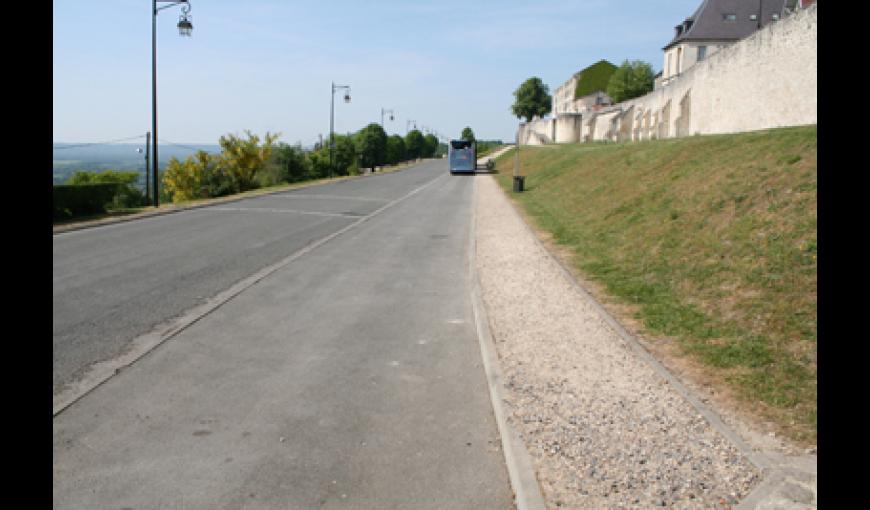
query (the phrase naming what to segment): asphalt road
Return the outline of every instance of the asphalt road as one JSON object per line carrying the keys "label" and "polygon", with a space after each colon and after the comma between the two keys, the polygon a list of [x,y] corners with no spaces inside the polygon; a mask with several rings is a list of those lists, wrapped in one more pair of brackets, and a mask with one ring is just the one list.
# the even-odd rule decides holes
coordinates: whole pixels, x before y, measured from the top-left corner
{"label": "asphalt road", "polygon": [[55,385],[75,375],[86,363],[118,353],[129,339],[263,268],[391,203],[387,208],[289,263],[210,313],[80,399],[54,418],[54,499],[56,508],[511,508],[510,487],[490,402],[469,300],[468,248],[473,178],[448,175],[445,161],[432,161],[404,171],[55,236]]}
{"label": "asphalt road", "polygon": [[175,317],[258,270],[283,258],[291,253],[348,225],[437,176],[442,162],[429,162],[410,170],[233,202],[227,204],[55,235],[53,239],[53,381],[55,390],[76,377],[91,363],[117,356],[130,340]]}

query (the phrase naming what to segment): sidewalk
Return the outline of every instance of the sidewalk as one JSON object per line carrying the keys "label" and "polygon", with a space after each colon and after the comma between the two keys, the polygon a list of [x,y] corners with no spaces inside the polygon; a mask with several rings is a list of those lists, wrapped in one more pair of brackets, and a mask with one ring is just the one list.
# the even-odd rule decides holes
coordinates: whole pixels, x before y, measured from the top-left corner
{"label": "sidewalk", "polygon": [[785,467],[785,459],[772,459],[754,450],[633,340],[567,273],[543,247],[516,212],[492,176],[478,176],[476,184],[476,267],[505,382],[505,404],[509,422],[520,434],[532,458],[538,480],[549,507],[586,508],[668,507],[687,508],[814,508],[816,499],[815,458],[798,469]]}

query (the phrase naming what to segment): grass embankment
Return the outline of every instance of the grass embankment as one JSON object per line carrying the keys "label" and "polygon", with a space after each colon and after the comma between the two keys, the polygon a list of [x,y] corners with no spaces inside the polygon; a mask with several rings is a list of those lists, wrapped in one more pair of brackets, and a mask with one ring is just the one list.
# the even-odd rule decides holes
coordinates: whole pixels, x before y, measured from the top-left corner
{"label": "grass embankment", "polygon": [[[738,398],[742,408],[777,425],[778,431],[805,445],[816,443],[816,340],[817,142],[815,125],[739,134],[703,136],[622,144],[576,144],[520,149],[521,174],[526,176],[524,193],[512,194],[541,230],[547,231],[573,255],[571,262],[582,276],[599,283],[616,302],[629,304],[646,333],[675,340],[685,355]],[[497,180],[510,193],[515,155],[512,150],[497,160]]]}

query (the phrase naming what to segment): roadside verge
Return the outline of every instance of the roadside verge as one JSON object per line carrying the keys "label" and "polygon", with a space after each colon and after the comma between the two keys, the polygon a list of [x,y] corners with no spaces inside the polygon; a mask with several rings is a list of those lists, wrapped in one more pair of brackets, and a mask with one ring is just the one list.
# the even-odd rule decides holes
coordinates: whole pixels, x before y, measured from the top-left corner
{"label": "roadside verge", "polygon": [[475,263],[476,243],[476,227],[477,181],[475,178],[473,192],[468,262],[470,278],[472,310],[478,335],[483,363],[489,388],[493,411],[502,442],[502,448],[516,504],[518,510],[542,510],[546,507],[534,469],[531,458],[522,440],[516,430],[508,423],[503,404],[503,384],[504,378],[501,371],[497,354],[480,288],[480,282]]}
{"label": "roadside verge", "polygon": [[748,447],[662,367],[657,365],[573,280],[534,235],[490,176],[476,178],[474,257],[482,300],[501,370],[501,402],[509,425],[516,428],[524,442],[548,507],[593,508],[619,506],[674,506],[685,508],[734,507],[756,488],[771,464]]}

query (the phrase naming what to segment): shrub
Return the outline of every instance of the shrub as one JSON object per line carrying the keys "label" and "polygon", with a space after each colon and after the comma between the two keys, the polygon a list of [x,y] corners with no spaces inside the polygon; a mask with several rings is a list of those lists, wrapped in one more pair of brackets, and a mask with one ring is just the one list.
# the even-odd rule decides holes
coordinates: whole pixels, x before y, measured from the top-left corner
{"label": "shrub", "polygon": [[116,184],[116,194],[108,201],[110,207],[116,209],[143,206],[145,197],[136,184],[140,176],[139,172],[124,172],[112,170],[107,170],[102,172],[77,171],[68,179],[66,184],[71,185]]}
{"label": "shrub", "polygon": [[66,219],[81,215],[106,213],[107,205],[112,203],[116,195],[124,185],[117,183],[102,183],[76,184],[57,185],[53,187],[53,219]]}

